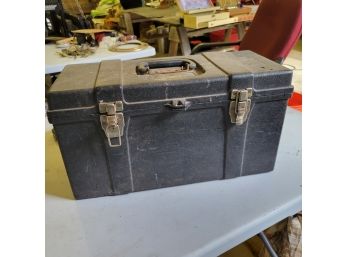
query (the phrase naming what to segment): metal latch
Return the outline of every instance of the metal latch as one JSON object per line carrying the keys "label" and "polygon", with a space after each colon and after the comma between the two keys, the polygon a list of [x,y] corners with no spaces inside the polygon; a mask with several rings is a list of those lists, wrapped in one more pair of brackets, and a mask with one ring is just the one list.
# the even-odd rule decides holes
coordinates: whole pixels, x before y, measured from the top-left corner
{"label": "metal latch", "polygon": [[[104,131],[108,141],[110,147],[116,147],[121,146],[122,142],[121,143],[121,138],[123,135],[125,121],[124,123],[124,117],[122,112],[123,110],[123,105],[122,101],[118,101],[114,102],[99,102],[99,111],[102,115],[100,117],[101,126]],[[117,138],[117,143],[112,143],[112,139]]]}
{"label": "metal latch", "polygon": [[248,88],[244,89],[233,89],[231,93],[231,101],[229,111],[231,122],[236,124],[237,125],[242,125],[247,119],[248,115],[250,111],[251,104],[252,88]]}

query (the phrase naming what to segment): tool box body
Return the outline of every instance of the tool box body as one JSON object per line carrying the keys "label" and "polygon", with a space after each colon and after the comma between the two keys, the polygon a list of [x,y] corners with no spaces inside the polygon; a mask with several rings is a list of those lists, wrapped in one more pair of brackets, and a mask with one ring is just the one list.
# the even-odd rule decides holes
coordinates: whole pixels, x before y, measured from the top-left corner
{"label": "tool box body", "polygon": [[[225,179],[271,171],[274,165],[288,99],[293,91],[291,84],[292,72],[278,64],[249,51],[242,51],[234,53],[207,53],[195,56],[125,61],[105,61],[97,64],[68,65],[59,76],[48,93],[48,118],[53,125],[73,192],[76,199],[113,195],[213,180]],[[233,97],[233,92],[248,89],[247,107],[241,110],[247,110],[242,119],[238,118],[236,104],[242,97]],[[171,69],[176,66],[182,66],[176,71]]]}

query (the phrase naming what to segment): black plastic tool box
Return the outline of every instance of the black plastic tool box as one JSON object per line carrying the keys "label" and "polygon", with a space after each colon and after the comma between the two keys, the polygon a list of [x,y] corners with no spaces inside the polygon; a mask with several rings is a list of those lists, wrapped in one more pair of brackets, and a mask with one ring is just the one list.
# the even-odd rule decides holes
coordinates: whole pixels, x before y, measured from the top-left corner
{"label": "black plastic tool box", "polygon": [[242,51],[233,53],[223,53],[213,52],[185,57],[154,58],[128,61],[104,61],[100,63],[67,66],[59,76],[48,93],[48,118],[54,127],[69,179],[76,199],[114,195],[213,180],[225,179],[271,171],[274,166],[288,99],[293,91],[291,84],[292,71],[276,63],[249,51]]}

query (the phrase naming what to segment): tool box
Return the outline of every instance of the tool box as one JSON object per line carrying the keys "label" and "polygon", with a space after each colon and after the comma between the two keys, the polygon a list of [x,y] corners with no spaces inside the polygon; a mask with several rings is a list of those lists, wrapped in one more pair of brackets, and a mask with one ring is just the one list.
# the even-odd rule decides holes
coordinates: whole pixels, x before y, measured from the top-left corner
{"label": "tool box", "polygon": [[214,180],[226,179],[272,171],[274,166],[288,99],[294,90],[291,85],[292,71],[251,51],[241,51],[228,53],[212,52],[184,57],[153,58],[127,61],[104,61],[100,63],[70,65],[65,68],[54,83],[48,93],[48,119],[53,125],[73,192],[76,199],[80,199],[120,194]]}

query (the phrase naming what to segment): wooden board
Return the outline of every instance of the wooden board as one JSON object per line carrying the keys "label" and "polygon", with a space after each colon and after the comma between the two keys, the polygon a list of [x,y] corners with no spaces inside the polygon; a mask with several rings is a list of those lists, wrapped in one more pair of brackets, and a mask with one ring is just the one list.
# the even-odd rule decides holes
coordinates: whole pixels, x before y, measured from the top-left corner
{"label": "wooden board", "polygon": [[79,29],[81,30],[77,30],[71,31],[74,33],[87,34],[91,34],[105,32],[112,32],[115,30],[101,29]]}
{"label": "wooden board", "polygon": [[252,9],[249,7],[242,7],[240,8],[233,8],[229,10],[230,14],[230,16],[242,15],[243,14],[248,14],[250,13]]}
{"label": "wooden board", "polygon": [[144,7],[136,8],[125,10],[123,10],[123,13],[128,13],[131,15],[132,23],[135,23],[147,21],[151,20],[152,21],[157,21],[163,23],[171,24],[176,25],[180,25],[180,18],[182,17],[182,13],[179,8],[175,5],[168,8],[162,9],[157,9],[149,7]]}
{"label": "wooden board", "polygon": [[219,26],[232,23],[238,22],[238,18],[236,17],[232,17],[234,18],[223,19],[225,20],[220,20],[212,21],[208,22],[208,28]]}
{"label": "wooden board", "polygon": [[66,38],[56,41],[56,43],[57,45],[61,45],[65,44],[70,43],[75,40],[74,37],[68,37],[70,38]]}
{"label": "wooden board", "polygon": [[208,13],[190,14],[185,14],[184,17],[184,26],[188,28],[192,28],[196,29],[208,27],[208,22],[217,20],[221,20],[228,19],[230,16],[229,12],[221,12],[217,13],[207,12]]}
{"label": "wooden board", "polygon": [[256,14],[248,14],[244,15],[239,15],[234,17],[238,18],[238,22],[248,21],[252,21],[255,15]]}
{"label": "wooden board", "polygon": [[209,8],[200,9],[190,10],[186,11],[186,13],[191,14],[200,13],[209,12],[213,12],[220,9],[220,7],[211,7]]}

